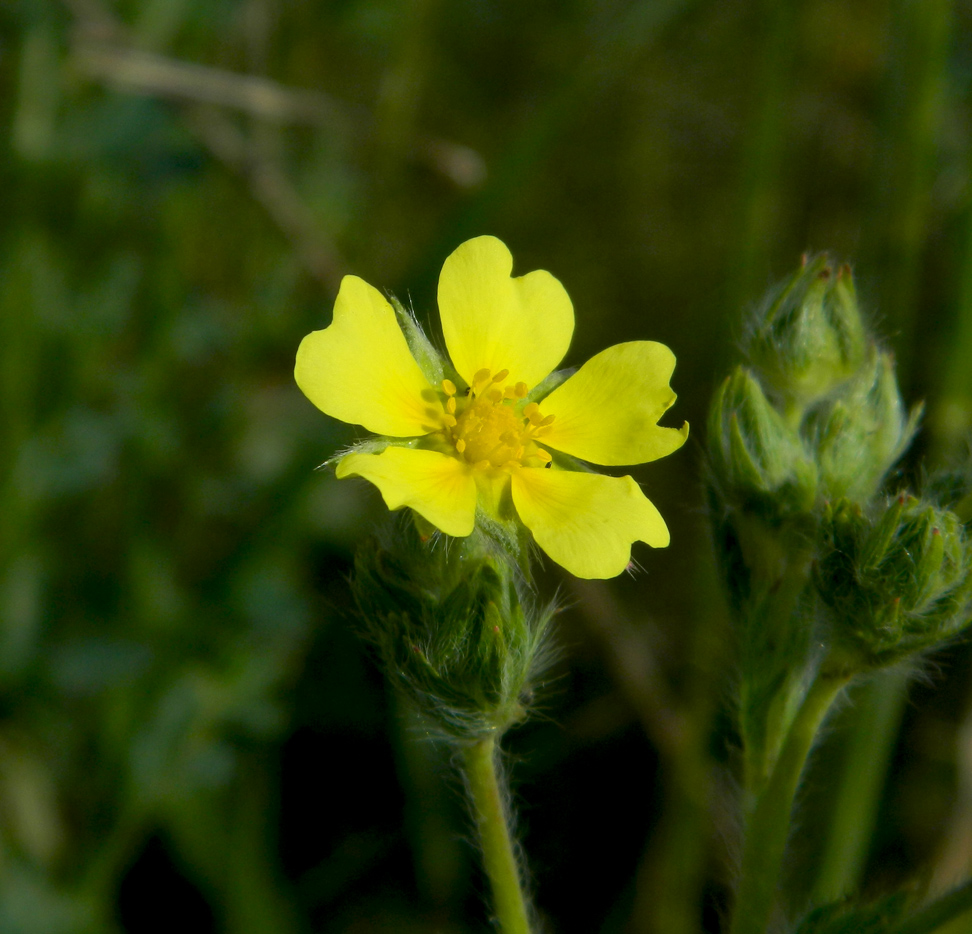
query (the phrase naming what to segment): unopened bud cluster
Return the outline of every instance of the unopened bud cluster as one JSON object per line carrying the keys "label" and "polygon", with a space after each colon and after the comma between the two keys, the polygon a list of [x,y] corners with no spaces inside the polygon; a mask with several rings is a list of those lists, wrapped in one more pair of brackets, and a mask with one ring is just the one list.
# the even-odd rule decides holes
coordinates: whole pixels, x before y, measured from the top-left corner
{"label": "unopened bud cluster", "polygon": [[[893,468],[913,438],[922,409],[907,411],[899,390],[892,356],[873,341],[860,313],[849,267],[834,269],[825,256],[807,260],[789,281],[772,293],[754,317],[743,344],[748,366],[739,366],[716,391],[709,417],[710,496],[716,540],[733,608],[742,625],[742,641],[763,640],[768,625],[776,629],[768,643],[790,646],[773,662],[762,644],[759,655],[768,677],[784,682],[784,672],[812,664],[812,654],[826,644],[854,671],[889,664],[952,636],[968,622],[971,554],[962,522],[951,512],[908,496],[884,500],[880,494]],[[803,631],[804,639],[780,638],[783,628]],[[774,595],[789,592],[795,594],[785,607]],[[803,646],[801,658],[792,658],[796,646]]]}
{"label": "unopened bud cluster", "polygon": [[397,690],[425,715],[431,726],[448,739],[467,741],[502,732],[525,715],[532,682],[542,661],[543,641],[552,610],[535,608],[520,593],[523,586],[518,567],[480,533],[447,543],[442,537],[422,537],[411,522],[404,521],[385,542],[374,540],[359,548],[352,585],[369,640],[374,644],[386,673]]}
{"label": "unopened bud cluster", "polygon": [[846,500],[825,509],[823,554],[814,571],[817,590],[830,611],[830,635],[835,651],[835,664],[843,663],[853,670],[890,665],[910,654],[932,646],[955,635],[968,621],[972,596],[972,543],[956,514],[902,494],[867,511]]}

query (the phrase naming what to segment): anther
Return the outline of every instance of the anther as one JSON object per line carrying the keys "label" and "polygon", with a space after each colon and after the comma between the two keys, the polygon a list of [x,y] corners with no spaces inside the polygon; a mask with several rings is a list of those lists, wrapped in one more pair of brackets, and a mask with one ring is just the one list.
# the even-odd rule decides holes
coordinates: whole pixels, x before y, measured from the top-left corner
{"label": "anther", "polygon": [[448,427],[454,427],[457,423],[457,419],[452,415],[447,413],[442,415],[442,420],[444,424]]}
{"label": "anther", "polygon": [[482,368],[475,373],[472,382],[473,387],[480,383],[490,382],[490,370],[487,368]]}
{"label": "anther", "polygon": [[447,396],[453,396],[457,393],[457,388],[451,380],[447,379],[443,379],[441,383],[442,389]]}
{"label": "anther", "polygon": [[532,421],[534,416],[539,412],[539,406],[536,402],[528,404],[524,409],[523,414],[524,416]]}
{"label": "anther", "polygon": [[453,397],[449,397],[446,403],[446,409],[450,414],[454,414],[456,410],[456,399]]}
{"label": "anther", "polygon": [[527,395],[528,391],[528,385],[524,382],[520,381],[515,384],[514,391],[515,395],[519,398],[523,398]]}
{"label": "anther", "polygon": [[466,447],[466,443],[464,439],[460,439],[455,442],[456,449],[459,453],[463,453]]}
{"label": "anther", "polygon": [[498,389],[494,389],[489,392],[488,397],[494,404],[502,401],[503,397],[502,392]]}
{"label": "anther", "polygon": [[536,455],[540,460],[546,464],[552,461],[552,457],[549,452],[543,449],[537,449]]}
{"label": "anther", "polygon": [[508,377],[509,373],[509,369],[503,369],[491,378],[494,383],[501,383]]}
{"label": "anther", "polygon": [[556,416],[552,414],[542,419],[540,423],[540,427],[544,427],[548,426],[553,423],[556,417]]}

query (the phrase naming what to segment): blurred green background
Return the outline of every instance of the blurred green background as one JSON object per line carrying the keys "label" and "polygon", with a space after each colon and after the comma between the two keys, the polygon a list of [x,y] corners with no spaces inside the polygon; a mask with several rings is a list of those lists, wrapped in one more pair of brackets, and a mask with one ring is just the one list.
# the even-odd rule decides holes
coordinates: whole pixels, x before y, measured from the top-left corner
{"label": "blurred green background", "polygon": [[[619,340],[660,339],[678,356],[672,424],[689,419],[695,436],[680,453],[634,472],[672,527],[669,550],[635,549],[642,572],[608,583],[576,583],[548,565],[540,591],[561,594],[557,660],[538,697],[540,716],[509,739],[536,904],[550,932],[716,932],[727,901],[736,827],[725,624],[704,526],[701,444],[708,396],[734,358],[744,310],[813,249],[853,262],[868,317],[897,355],[906,399],[928,401],[924,431],[901,481],[963,452],[972,414],[972,4],[939,0],[533,0],[4,0],[0,15],[0,929],[5,934],[135,934],[181,926],[231,934],[486,932],[490,927],[458,782],[444,753],[394,700],[357,636],[346,583],[355,544],[384,518],[377,491],[314,468],[356,434],[313,409],[291,379],[300,337],[327,324],[340,275],[350,271],[410,302],[435,330],[434,281],[443,258],[466,237],[491,232],[509,244],[520,272],[545,267],[564,282],[578,315],[568,366]],[[917,878],[937,890],[972,870],[972,654],[963,643],[931,659],[908,699],[888,680],[863,688],[830,732],[800,825],[805,855],[792,863],[792,905],[859,879],[870,893]]]}

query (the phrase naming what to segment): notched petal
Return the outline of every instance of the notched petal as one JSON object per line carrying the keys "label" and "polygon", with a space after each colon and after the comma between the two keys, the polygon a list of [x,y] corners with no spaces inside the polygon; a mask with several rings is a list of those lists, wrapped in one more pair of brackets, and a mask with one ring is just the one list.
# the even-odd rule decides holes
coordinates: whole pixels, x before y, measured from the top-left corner
{"label": "notched petal", "polygon": [[388,508],[394,510],[409,506],[437,528],[449,535],[463,537],[472,533],[476,508],[476,484],[468,465],[456,458],[431,450],[390,446],[379,454],[351,453],[340,460],[335,473],[339,479],[354,475],[361,476],[377,486]]}
{"label": "notched petal", "polygon": [[328,328],[306,335],[298,350],[295,371],[296,381],[309,400],[325,413],[348,423],[361,425],[375,433],[395,437],[421,436],[437,428],[441,404],[410,352],[394,311],[381,293],[356,276],[345,276],[335,303],[333,322]]}
{"label": "notched petal", "polygon": [[439,280],[438,301],[446,345],[455,368],[467,383],[471,384],[476,373],[484,369],[494,374],[509,369],[508,383],[524,382],[531,387],[543,380],[562,360],[570,344],[574,323],[572,304],[561,283],[547,271],[535,271],[519,278],[511,278],[512,257],[506,246],[495,237],[481,236],[463,243],[445,260]]}
{"label": "notched petal", "polygon": [[524,468],[512,474],[512,494],[515,507],[523,523],[532,533],[537,544],[555,561],[577,577],[589,579],[614,577],[623,572],[629,563],[632,542],[642,541],[653,547],[667,547],[670,537],[664,519],[630,476],[619,478],[590,473]]}
{"label": "notched petal", "polygon": [[543,440],[551,447],[593,463],[606,466],[619,466],[650,462],[681,448],[688,436],[688,423],[677,429],[658,426],[657,422],[677,397],[668,384],[676,363],[674,355],[664,344],[648,341],[633,341],[612,346],[594,356],[542,402],[543,415],[556,417]]}

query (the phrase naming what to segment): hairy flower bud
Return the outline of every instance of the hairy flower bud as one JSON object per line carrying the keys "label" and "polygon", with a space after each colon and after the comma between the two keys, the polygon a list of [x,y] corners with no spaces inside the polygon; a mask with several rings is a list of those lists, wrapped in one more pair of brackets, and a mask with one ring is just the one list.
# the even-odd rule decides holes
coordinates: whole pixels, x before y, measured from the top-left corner
{"label": "hairy flower bud", "polygon": [[439,537],[422,540],[411,523],[402,523],[390,542],[372,541],[358,550],[352,587],[365,624],[365,634],[375,646],[391,682],[448,738],[469,740],[500,732],[524,716],[531,682],[541,658],[543,637],[553,610],[534,611],[520,599],[518,570],[505,555],[496,552],[478,532],[460,541],[447,543]]}
{"label": "hairy flower bud", "polygon": [[815,571],[816,588],[831,614],[833,647],[848,666],[865,669],[884,666],[949,639],[965,626],[972,612],[972,547],[961,521],[951,512],[902,494],[884,505],[874,514],[866,513],[858,504],[845,500],[827,509],[824,524],[824,548]]}
{"label": "hairy flower bud", "polygon": [[811,416],[808,428],[815,440],[821,483],[829,498],[836,500],[843,497],[864,504],[876,493],[889,470],[908,446],[916,430],[922,407],[918,405],[907,415],[898,387],[891,354],[874,349],[867,363],[845,388]]}
{"label": "hairy flower bud", "polygon": [[774,396],[780,398],[787,410],[794,408],[800,412],[824,397],[855,373],[864,360],[868,345],[868,338],[858,307],[852,275],[849,266],[840,266],[835,273],[827,256],[823,254],[805,262],[792,278],[770,294],[754,321],[745,344],[747,357]]}
{"label": "hairy flower bud", "polygon": [[[816,497],[816,467],[798,433],[789,426],[766,398],[758,382],[748,370],[740,367],[717,390],[710,410],[708,430],[709,464],[709,495],[716,550],[733,612],[739,621],[762,620],[741,637],[747,651],[762,656],[761,669],[768,672],[775,666],[765,655],[763,642],[769,640],[776,646],[780,670],[796,668],[805,652],[807,639],[802,627],[790,627],[788,611],[767,610],[769,603],[794,603],[806,582],[817,521],[813,511]],[[785,672],[770,673],[770,681],[785,680]]]}
{"label": "hairy flower bud", "polygon": [[710,410],[708,430],[709,458],[715,486],[727,502],[750,509],[760,517],[777,519],[810,511],[816,494],[817,476],[816,467],[797,431],[791,428],[767,399],[759,383],[747,369],[738,367],[717,391]]}

